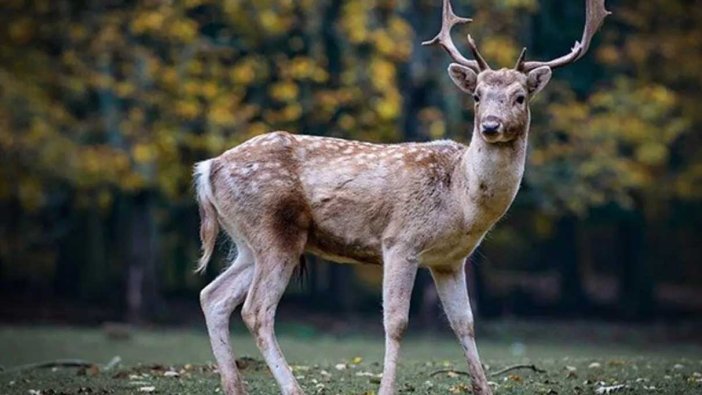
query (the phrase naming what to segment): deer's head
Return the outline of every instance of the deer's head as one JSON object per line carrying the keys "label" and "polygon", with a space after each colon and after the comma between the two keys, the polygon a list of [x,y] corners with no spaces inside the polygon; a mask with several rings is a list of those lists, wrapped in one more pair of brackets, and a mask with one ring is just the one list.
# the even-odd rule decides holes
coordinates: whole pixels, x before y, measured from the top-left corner
{"label": "deer's head", "polygon": [[475,131],[488,143],[508,142],[526,133],[530,120],[529,104],[531,99],[547,85],[551,77],[552,69],[570,64],[581,58],[588,50],[593,36],[609,13],[605,8],[604,0],[586,0],[586,23],[581,41],[577,41],[569,53],[559,58],[547,62],[525,61],[526,47],[522,52],[514,68],[508,69],[493,70],[481,55],[472,37],[468,35],[468,43],[474,58],[470,60],[461,55],[453,43],[450,34],[452,27],[457,24],[470,22],[470,19],[458,17],[454,14],[449,0],[443,0],[442,29],[433,39],[422,43],[423,45],[440,44],[456,62],[449,65],[448,74],[459,89],[473,97],[475,106]]}

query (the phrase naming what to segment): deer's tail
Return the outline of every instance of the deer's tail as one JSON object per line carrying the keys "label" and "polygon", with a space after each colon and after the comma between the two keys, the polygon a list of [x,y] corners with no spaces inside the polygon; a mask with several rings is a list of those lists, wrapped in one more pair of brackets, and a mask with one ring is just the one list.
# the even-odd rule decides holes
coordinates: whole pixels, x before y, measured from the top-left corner
{"label": "deer's tail", "polygon": [[194,170],[194,179],[196,196],[198,203],[201,223],[200,228],[200,234],[202,254],[198,262],[195,272],[202,273],[206,268],[212,256],[215,246],[219,231],[219,225],[217,213],[215,205],[211,182],[211,167],[213,159],[196,163]]}

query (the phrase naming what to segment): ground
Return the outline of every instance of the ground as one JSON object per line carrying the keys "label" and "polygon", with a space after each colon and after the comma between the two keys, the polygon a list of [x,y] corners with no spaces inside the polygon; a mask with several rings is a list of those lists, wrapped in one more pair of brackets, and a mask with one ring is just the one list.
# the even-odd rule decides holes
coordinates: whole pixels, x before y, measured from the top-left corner
{"label": "ground", "polygon": [[[524,368],[490,377],[497,394],[594,394],[601,393],[702,394],[702,349],[695,339],[666,339],[656,329],[623,329],[611,325],[571,324],[489,324],[479,332],[478,344],[489,375],[514,364],[534,364],[542,373]],[[211,394],[219,392],[219,380],[214,368],[206,336],[202,330],[155,329],[131,331],[125,340],[104,329],[0,326],[0,394]],[[370,333],[363,336],[335,336],[318,333],[308,328],[282,326],[280,343],[307,394],[374,394],[378,387],[383,348],[382,337]],[[400,394],[470,394],[468,378],[461,374],[465,367],[458,344],[445,333],[410,335],[403,344],[398,385]],[[233,334],[233,343],[241,359],[242,371],[251,394],[277,394],[278,390],[249,336],[239,328]],[[68,358],[94,362],[96,366],[85,368],[68,367],[28,368],[26,364]],[[108,370],[104,366],[119,355],[121,362]]]}

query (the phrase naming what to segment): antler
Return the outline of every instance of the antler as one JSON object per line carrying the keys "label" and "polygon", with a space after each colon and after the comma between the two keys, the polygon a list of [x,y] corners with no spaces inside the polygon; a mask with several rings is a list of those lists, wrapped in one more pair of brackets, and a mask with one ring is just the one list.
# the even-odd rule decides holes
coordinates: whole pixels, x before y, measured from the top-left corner
{"label": "antler", "polygon": [[542,66],[548,66],[553,69],[573,63],[585,55],[589,49],[592,38],[602,25],[606,17],[612,13],[605,9],[605,0],[586,0],[586,20],[582,38],[580,41],[576,41],[570,52],[562,57],[546,62],[532,61],[526,62],[525,59],[526,48],[524,48],[515,68],[520,71],[527,72]]}
{"label": "antler", "polygon": [[459,17],[454,13],[449,0],[443,0],[442,17],[442,25],[439,33],[433,39],[422,42],[422,45],[430,45],[438,43],[443,47],[456,62],[472,69],[477,72],[484,70],[489,68],[488,64],[480,54],[474,41],[470,35],[468,37],[469,46],[476,60],[470,60],[464,57],[457,49],[453,42],[450,34],[452,27],[458,24],[472,22],[472,19]]}

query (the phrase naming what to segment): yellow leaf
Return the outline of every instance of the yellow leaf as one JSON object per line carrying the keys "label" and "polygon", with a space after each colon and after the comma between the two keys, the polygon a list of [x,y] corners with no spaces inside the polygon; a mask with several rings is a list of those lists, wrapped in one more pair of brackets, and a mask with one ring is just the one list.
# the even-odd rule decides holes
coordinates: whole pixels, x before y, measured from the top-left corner
{"label": "yellow leaf", "polygon": [[296,98],[299,92],[298,86],[294,83],[290,81],[284,81],[275,84],[271,86],[270,91],[271,96],[275,99],[281,101],[288,101],[292,100]]}
{"label": "yellow leaf", "polygon": [[136,163],[143,164],[152,162],[155,156],[155,153],[151,146],[146,144],[140,143],[134,145],[132,149],[132,155]]}

